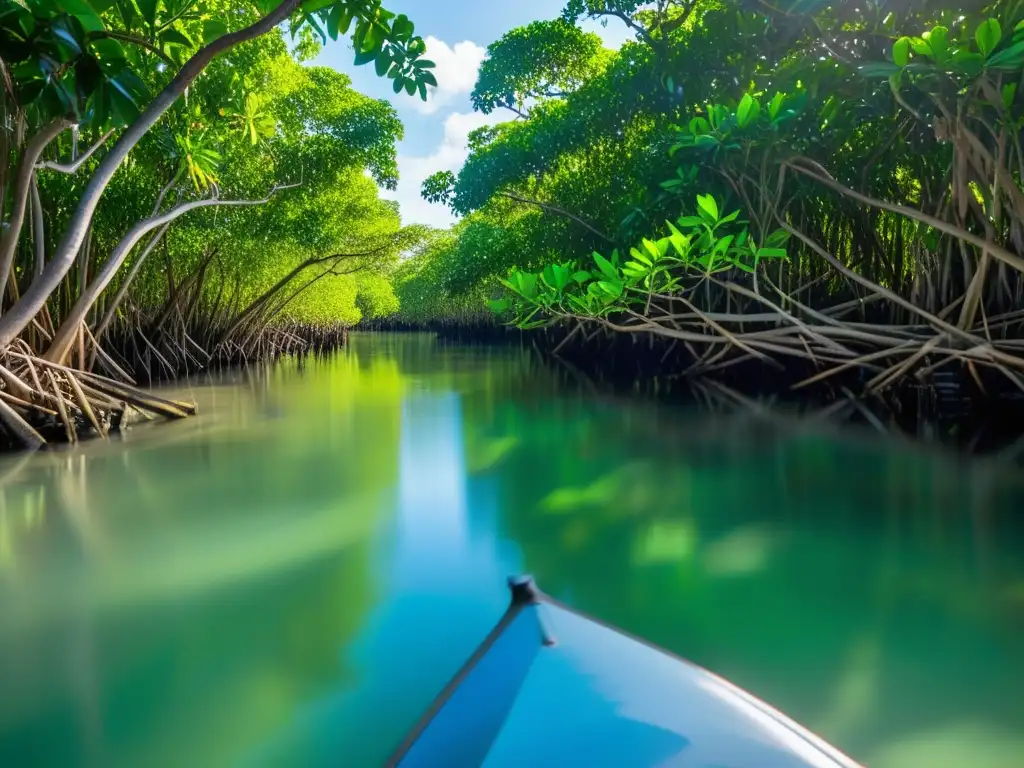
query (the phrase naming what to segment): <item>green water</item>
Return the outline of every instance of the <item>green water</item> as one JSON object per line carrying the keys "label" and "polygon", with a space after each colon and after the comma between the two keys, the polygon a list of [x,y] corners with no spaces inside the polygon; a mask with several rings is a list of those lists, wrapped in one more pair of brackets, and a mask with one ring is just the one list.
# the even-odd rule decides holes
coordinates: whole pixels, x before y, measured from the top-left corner
{"label": "green water", "polygon": [[767,700],[873,768],[1020,767],[1024,758],[1024,474],[994,459],[967,461],[865,436],[769,426],[741,414],[713,416],[598,395],[524,352],[445,346],[426,336],[357,336],[348,350],[328,361],[239,373],[190,388],[203,415],[180,423],[134,429],[124,440],[0,463],[0,765],[111,766],[378,765],[506,606],[505,575],[530,570],[545,591],[705,665]]}

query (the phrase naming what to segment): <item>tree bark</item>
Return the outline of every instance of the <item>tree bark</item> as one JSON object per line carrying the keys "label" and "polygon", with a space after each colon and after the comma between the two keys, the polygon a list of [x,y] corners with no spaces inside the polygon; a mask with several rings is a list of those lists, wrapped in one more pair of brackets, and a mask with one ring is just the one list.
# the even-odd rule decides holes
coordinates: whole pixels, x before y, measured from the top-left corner
{"label": "tree bark", "polygon": [[257,205],[266,203],[274,191],[281,188],[273,189],[264,199],[251,201],[244,200],[224,201],[215,198],[188,202],[177,206],[164,213],[137,223],[121,241],[108,258],[92,282],[71,309],[43,357],[50,362],[61,363],[69,350],[79,326],[84,320],[91,307],[126,259],[131,250],[147,232],[169,223],[187,212],[202,207],[227,205],[232,206]]}
{"label": "tree bark", "polygon": [[156,233],[136,260],[131,269],[124,279],[107,307],[101,320],[97,326],[94,336],[97,343],[101,340],[107,328],[112,321],[116,311],[123,301],[132,283],[149,255],[163,237],[170,226],[168,222]]}
{"label": "tree bark", "polygon": [[[125,131],[101,162],[86,188],[59,244],[50,262],[25,293],[0,320],[0,348],[8,346],[31,322],[72,266],[101,196],[117,169],[134,147],[214,58],[238,44],[265,34],[287,18],[301,4],[301,0],[283,0],[274,10],[248,27],[222,36],[196,52],[182,67],[171,81]],[[4,276],[4,261],[0,258],[0,276]]]}
{"label": "tree bark", "polygon": [[33,276],[37,276],[42,272],[45,262],[45,247],[43,211],[36,178],[32,177],[31,188],[32,230],[35,253],[35,260]]}
{"label": "tree bark", "polygon": [[71,175],[75,174],[78,170],[106,141],[114,132],[114,129],[110,129],[91,147],[84,153],[76,158],[73,158],[72,162],[64,164],[58,162],[48,161],[38,164],[37,168],[52,170],[62,173]]}
{"label": "tree bark", "polygon": [[[47,124],[27,142],[19,160],[13,187],[14,197],[7,229],[0,238],[0,293],[5,289],[12,270],[13,263],[25,216],[30,191],[38,159],[45,147],[71,124],[66,119],[60,118]],[[31,314],[25,325],[34,317],[35,313]]]}

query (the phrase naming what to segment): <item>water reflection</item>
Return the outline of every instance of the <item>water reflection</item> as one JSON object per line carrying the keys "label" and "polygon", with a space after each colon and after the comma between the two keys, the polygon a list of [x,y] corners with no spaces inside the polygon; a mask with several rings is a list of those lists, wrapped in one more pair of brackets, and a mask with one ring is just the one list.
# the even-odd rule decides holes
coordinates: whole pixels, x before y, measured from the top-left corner
{"label": "water reflection", "polygon": [[1019,518],[1024,488],[1017,474],[993,461],[965,462],[874,440],[762,425],[743,415],[712,417],[593,396],[523,351],[448,347],[427,337],[359,337],[337,358],[243,372],[192,385],[202,417],[59,454],[6,461],[0,473],[0,765],[376,765],[501,614],[505,574],[530,569],[547,591],[729,676],[874,767],[1017,766],[1024,748],[1024,713],[1016,703],[1024,674],[1024,569]]}

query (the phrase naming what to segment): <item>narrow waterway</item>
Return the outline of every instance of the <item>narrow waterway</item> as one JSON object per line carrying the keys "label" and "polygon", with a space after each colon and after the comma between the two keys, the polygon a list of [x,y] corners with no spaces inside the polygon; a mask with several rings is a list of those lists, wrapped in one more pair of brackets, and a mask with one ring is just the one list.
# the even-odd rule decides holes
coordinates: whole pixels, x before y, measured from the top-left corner
{"label": "narrow waterway", "polygon": [[0,463],[0,766],[377,766],[503,612],[506,575],[527,570],[554,596],[686,656],[764,698],[872,768],[1017,768],[1024,756],[1024,473],[995,459],[969,461],[865,435],[768,426],[749,415],[714,416],[599,395],[524,351],[447,346],[428,336],[355,335],[349,348],[330,359],[235,373],[188,387],[202,415],[179,423],[137,428],[120,440]]}

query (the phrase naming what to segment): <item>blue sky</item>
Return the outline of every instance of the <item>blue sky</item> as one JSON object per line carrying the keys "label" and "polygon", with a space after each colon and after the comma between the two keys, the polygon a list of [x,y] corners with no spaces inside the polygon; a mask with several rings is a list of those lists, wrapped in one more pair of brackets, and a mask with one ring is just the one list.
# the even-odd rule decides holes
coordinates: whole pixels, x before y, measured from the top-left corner
{"label": "blue sky", "polygon": [[[352,62],[353,52],[348,41],[330,42],[313,63],[332,67],[350,75],[356,88],[366,94],[387,100],[396,106],[405,126],[405,138],[398,146],[400,178],[398,192],[383,195],[399,200],[404,223],[423,223],[443,228],[455,220],[445,206],[428,204],[419,197],[419,187],[423,179],[438,170],[458,170],[466,160],[466,135],[475,128],[508,118],[500,114],[486,116],[473,112],[469,99],[486,47],[507,31],[535,20],[557,18],[566,0],[388,0],[385,7],[397,13],[404,13],[416,23],[416,30],[428,43],[427,57],[436,62],[439,87],[433,90],[427,103],[416,97],[394,94],[389,80],[378,78],[371,66],[355,67]],[[630,36],[622,22],[612,19],[606,27],[588,21],[584,27],[598,33],[608,47],[617,48]]]}

